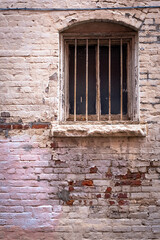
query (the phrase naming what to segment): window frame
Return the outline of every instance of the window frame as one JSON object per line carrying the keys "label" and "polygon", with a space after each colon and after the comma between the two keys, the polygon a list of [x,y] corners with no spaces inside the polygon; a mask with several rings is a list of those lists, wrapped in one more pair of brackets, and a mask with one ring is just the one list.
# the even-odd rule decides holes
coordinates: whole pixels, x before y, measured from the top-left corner
{"label": "window frame", "polygon": [[[128,71],[129,73],[127,78],[128,98],[128,119],[108,120],[104,122],[112,122],[116,123],[125,122],[135,122],[139,121],[139,103],[138,80],[138,34],[134,32],[116,32],[112,33],[100,33],[96,34],[92,33],[88,34],[84,33],[60,33],[60,63],[59,61],[60,68],[60,94],[59,117],[59,121],[64,123],[68,123],[67,118],[68,120],[69,114],[69,68],[68,59],[69,51],[66,39],[76,39],[74,38],[81,39],[99,39],[104,38],[108,39],[123,38],[127,39],[130,38],[131,40],[128,53],[130,55],[128,58]],[[78,122],[82,123],[91,121],[79,121],[77,118],[76,121],[70,121],[74,124]],[[95,123],[102,123],[96,120]]]}

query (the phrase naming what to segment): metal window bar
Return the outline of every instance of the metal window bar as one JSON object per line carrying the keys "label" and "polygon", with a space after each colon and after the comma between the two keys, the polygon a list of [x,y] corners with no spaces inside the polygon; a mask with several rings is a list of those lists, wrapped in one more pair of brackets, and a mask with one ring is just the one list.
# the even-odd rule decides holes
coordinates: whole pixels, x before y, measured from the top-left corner
{"label": "metal window bar", "polygon": [[121,38],[120,43],[120,74],[121,72],[120,77],[120,94],[121,102],[120,107],[121,105],[120,110],[120,119],[122,122],[123,116],[123,43]]}
{"label": "metal window bar", "polygon": [[97,82],[96,86],[97,85],[96,89],[97,93],[96,96],[97,94],[97,110],[96,108],[97,114],[97,119],[99,122],[100,118],[100,66],[99,51],[99,39],[97,39],[97,52],[96,61],[97,59],[96,63],[97,61],[96,66],[97,64],[96,69],[96,74],[97,72],[96,76]]}
{"label": "metal window bar", "polygon": [[86,35],[80,34],[75,34],[74,38],[72,35],[68,34],[63,36],[64,40],[68,42],[66,43],[70,43],[71,41],[72,45],[74,40],[75,42],[75,38],[78,40],[84,40],[88,39],[89,41],[92,40],[96,41],[96,39],[99,39],[100,41],[103,40],[110,40],[108,39],[120,41],[120,39],[123,39],[124,42],[130,42],[134,37],[134,35],[133,34],[129,34],[128,32],[128,36],[127,38],[125,34],[123,37],[123,33],[121,36],[117,35],[116,37],[116,33],[114,37],[110,36],[107,36],[102,34],[102,36],[97,36],[99,37],[93,35],[93,36]]}
{"label": "metal window bar", "polygon": [[86,39],[86,121],[88,121],[88,39]]}
{"label": "metal window bar", "polygon": [[68,68],[67,60],[68,52],[68,47],[66,41],[65,43],[65,49],[64,53],[65,57],[64,55],[65,60],[64,63],[65,77],[65,122],[67,120],[67,116],[68,110],[67,112],[68,104],[68,100],[67,102],[68,98],[67,90],[68,78],[68,71],[69,73]]}
{"label": "metal window bar", "polygon": [[111,39],[109,39],[109,121],[111,121]]}
{"label": "metal window bar", "polygon": [[[129,50],[130,47],[128,42],[127,45],[127,95],[128,93],[130,78],[130,48]],[[130,97],[128,94],[128,104],[127,109],[128,117],[130,117],[130,113],[131,115],[130,110],[128,106],[130,106]]]}
{"label": "metal window bar", "polygon": [[77,39],[75,39],[75,49],[74,64],[74,121],[76,121],[76,92],[77,78]]}

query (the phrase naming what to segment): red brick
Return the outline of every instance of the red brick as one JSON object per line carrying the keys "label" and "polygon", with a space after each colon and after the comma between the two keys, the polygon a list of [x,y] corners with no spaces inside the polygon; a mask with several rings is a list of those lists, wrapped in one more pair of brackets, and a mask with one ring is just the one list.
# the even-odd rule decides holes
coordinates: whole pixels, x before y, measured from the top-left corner
{"label": "red brick", "polygon": [[21,124],[13,124],[12,128],[13,126],[13,129],[22,129],[23,127],[23,125]]}
{"label": "red brick", "polygon": [[73,186],[69,186],[69,191],[71,191],[69,192],[74,191],[74,187]]}
{"label": "red brick", "polygon": [[82,183],[83,186],[93,186],[93,181],[91,180],[83,180]]}
{"label": "red brick", "polygon": [[0,124],[0,129],[11,129],[11,124]]}
{"label": "red brick", "polygon": [[28,125],[24,125],[23,128],[25,130],[29,129],[31,127]]}
{"label": "red brick", "polygon": [[115,203],[115,201],[110,200],[109,203],[110,205],[114,205]]}
{"label": "red brick", "polygon": [[128,202],[123,200],[119,200],[118,203],[120,205],[128,205]]}
{"label": "red brick", "polygon": [[133,173],[129,170],[128,169],[127,174],[123,175],[119,175],[115,177],[118,178],[122,180],[131,180],[142,179],[140,178],[144,179],[144,173],[137,172],[133,172]]}
{"label": "red brick", "polygon": [[98,168],[95,166],[90,168],[90,173],[97,173]]}
{"label": "red brick", "polygon": [[30,127],[33,129],[40,129],[49,128],[50,124],[48,123],[32,123],[34,124]]}
{"label": "red brick", "polygon": [[111,187],[107,187],[106,192],[107,193],[111,193],[112,189]]}
{"label": "red brick", "polygon": [[68,201],[67,200],[66,204],[71,206],[72,204],[73,206],[74,200],[72,199]]}
{"label": "red brick", "polygon": [[127,198],[127,193],[119,193],[118,196],[118,198]]}
{"label": "red brick", "polygon": [[115,183],[115,186],[121,186],[125,185],[136,186],[140,186],[141,184],[141,180],[122,180],[124,181],[119,181]]}
{"label": "red brick", "polygon": [[141,178],[141,173],[137,172],[138,173],[133,173],[129,171],[131,170],[128,170],[127,174],[123,176],[122,175],[122,179],[137,179]]}
{"label": "red brick", "polygon": [[141,180],[134,180],[131,182],[131,186],[141,186]]}
{"label": "red brick", "polygon": [[106,177],[110,179],[111,177],[112,179],[112,173],[110,167],[106,173]]}
{"label": "red brick", "polygon": [[97,194],[96,196],[97,198],[101,198],[101,194]]}
{"label": "red brick", "polygon": [[55,163],[55,165],[60,164],[63,162],[59,160],[56,160]]}
{"label": "red brick", "polygon": [[107,199],[111,197],[112,196],[108,193],[105,193],[105,199]]}
{"label": "red brick", "polygon": [[53,148],[57,148],[57,143],[56,142],[53,142],[50,144],[51,148],[55,149]]}
{"label": "red brick", "polygon": [[68,185],[73,185],[74,183],[74,181],[70,181],[69,180]]}
{"label": "red brick", "polygon": [[120,180],[119,182],[117,182],[116,181],[115,186],[120,186],[121,184]]}

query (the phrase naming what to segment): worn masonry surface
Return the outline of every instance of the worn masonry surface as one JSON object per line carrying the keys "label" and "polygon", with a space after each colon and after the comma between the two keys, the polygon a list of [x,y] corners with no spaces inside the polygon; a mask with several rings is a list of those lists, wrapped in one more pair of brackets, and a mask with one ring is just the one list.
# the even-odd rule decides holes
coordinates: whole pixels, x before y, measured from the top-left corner
{"label": "worn masonry surface", "polygon": [[[85,240],[134,239],[138,240],[145,239],[160,239],[160,98],[160,8],[117,10],[75,11],[50,12],[26,11],[0,11],[0,240],[27,240],[31,239],[40,240]],[[61,137],[53,138],[51,131],[58,123],[60,99],[60,75],[59,66],[60,62],[59,35],[60,31],[76,23],[96,20],[111,21],[129,26],[138,31],[138,71],[139,111],[140,121],[147,126],[147,137],[111,137],[73,138]],[[0,4],[0,8],[32,7],[43,8],[60,7],[64,8],[107,7],[146,6],[160,5],[160,1],[106,0],[73,1],[63,0],[55,2],[47,0],[41,1],[18,1],[3,0]]]}

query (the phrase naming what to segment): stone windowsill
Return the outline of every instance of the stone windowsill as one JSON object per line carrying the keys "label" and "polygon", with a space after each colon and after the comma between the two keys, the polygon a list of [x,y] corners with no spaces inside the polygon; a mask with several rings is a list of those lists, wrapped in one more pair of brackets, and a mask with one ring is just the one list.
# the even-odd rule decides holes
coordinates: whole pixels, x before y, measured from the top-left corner
{"label": "stone windowsill", "polygon": [[51,136],[56,137],[145,137],[147,134],[147,128],[146,124],[142,124],[140,123],[136,124],[132,123],[132,124],[127,123],[121,124],[92,124],[82,123],[70,124],[66,123],[64,124],[52,125],[51,134]]}

